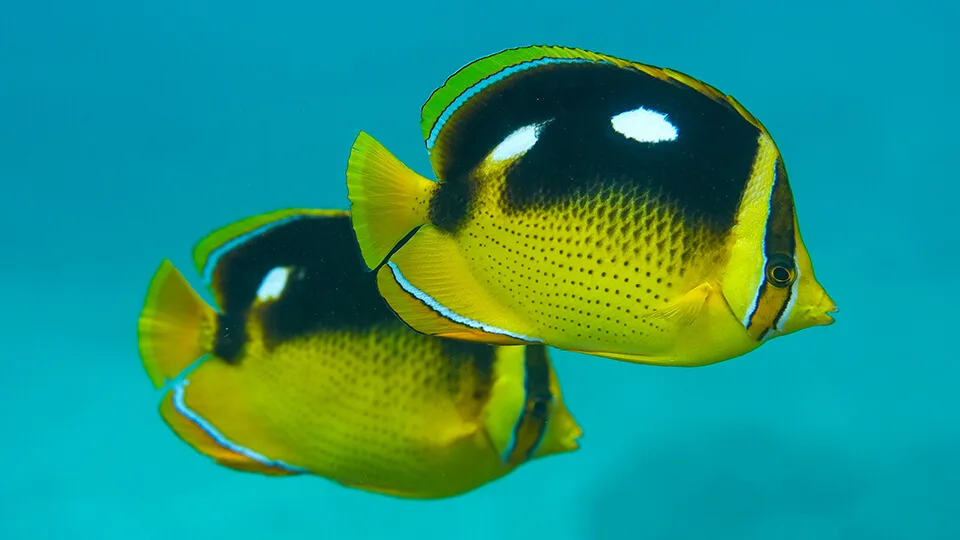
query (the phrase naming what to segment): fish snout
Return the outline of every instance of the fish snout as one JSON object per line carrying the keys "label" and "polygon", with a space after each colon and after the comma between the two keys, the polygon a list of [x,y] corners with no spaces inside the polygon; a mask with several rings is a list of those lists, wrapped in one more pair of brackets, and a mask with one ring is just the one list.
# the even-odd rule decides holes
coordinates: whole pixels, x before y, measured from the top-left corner
{"label": "fish snout", "polygon": [[823,290],[821,297],[817,303],[809,308],[809,316],[813,325],[826,326],[833,324],[835,321],[834,315],[838,313],[839,309],[834,300]]}

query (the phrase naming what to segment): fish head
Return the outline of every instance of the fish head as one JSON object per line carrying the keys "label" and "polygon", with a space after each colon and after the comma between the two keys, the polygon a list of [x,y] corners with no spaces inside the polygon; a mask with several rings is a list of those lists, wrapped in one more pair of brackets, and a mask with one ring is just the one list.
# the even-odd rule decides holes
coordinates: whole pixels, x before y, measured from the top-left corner
{"label": "fish head", "polygon": [[769,138],[765,135],[761,140],[757,161],[741,201],[736,224],[729,238],[729,256],[723,272],[721,287],[728,304],[750,337],[758,342],[812,327],[833,324],[837,306],[815,275],[811,258],[801,237],[792,190],[789,185],[782,158]]}
{"label": "fish head", "polygon": [[801,238],[798,225],[795,229],[796,246],[793,262],[796,269],[795,286],[791,299],[775,330],[776,335],[784,335],[815,326],[828,326],[835,322],[833,315],[838,312],[837,305],[825,288],[818,280],[815,275],[812,260]]}

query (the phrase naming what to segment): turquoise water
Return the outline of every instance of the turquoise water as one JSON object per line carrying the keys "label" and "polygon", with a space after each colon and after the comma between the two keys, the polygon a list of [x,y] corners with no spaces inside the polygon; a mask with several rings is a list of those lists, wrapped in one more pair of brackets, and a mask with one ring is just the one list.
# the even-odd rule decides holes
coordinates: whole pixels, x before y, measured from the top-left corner
{"label": "turquoise water", "polygon": [[[515,8],[513,2],[445,2],[340,4],[190,1],[163,2],[20,2],[0,9],[0,211],[4,299],[0,431],[0,538],[7,539],[527,539],[960,539],[960,447],[957,332],[956,125],[957,8],[943,1],[859,2],[813,0],[786,9],[769,2],[555,3]],[[315,477],[278,479],[231,472],[196,454],[165,428],[137,354],[135,324],[148,280],[163,256],[188,269],[192,244],[209,230],[250,215],[287,206],[346,207],[344,171],[351,142],[360,128],[369,131],[418,172],[430,172],[418,125],[420,105],[461,64],[502,49],[532,43],[566,44],[680,69],[733,94],[766,124],[786,157],[806,242],[821,280],[841,307],[837,324],[779,339],[742,358],[700,369],[653,368],[554,351],[567,402],[586,432],[579,452],[538,461],[469,495],[439,502],[404,501],[349,490]]]}

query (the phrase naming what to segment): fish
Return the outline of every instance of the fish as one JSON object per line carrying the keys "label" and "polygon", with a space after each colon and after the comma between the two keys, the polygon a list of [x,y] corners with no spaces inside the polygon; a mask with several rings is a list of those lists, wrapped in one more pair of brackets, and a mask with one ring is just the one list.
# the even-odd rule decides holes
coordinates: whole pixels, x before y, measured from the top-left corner
{"label": "fish", "polygon": [[498,346],[425,335],[412,330],[389,309],[360,256],[348,211],[292,208],[252,216],[216,230],[197,244],[192,259],[216,307],[206,302],[168,258],[163,260],[152,278],[138,322],[138,339],[141,362],[154,387],[162,390],[159,413],[169,428],[195,451],[227,469],[275,477],[314,475],[357,490],[404,499],[439,499],[462,495],[496,480],[534,460],[578,450],[582,429],[567,408],[547,348],[541,345]]}
{"label": "fish", "polygon": [[413,171],[368,132],[360,130],[351,148],[346,171],[349,206],[363,258],[391,309],[414,329],[425,334],[498,345],[541,344],[568,351],[647,365],[699,367],[743,356],[773,338],[833,323],[837,305],[815,276],[811,257],[802,239],[784,159],[767,129],[733,97],[685,73],[577,48],[537,45],[504,50],[467,64],[445,81],[422,106],[420,126],[436,181]]}

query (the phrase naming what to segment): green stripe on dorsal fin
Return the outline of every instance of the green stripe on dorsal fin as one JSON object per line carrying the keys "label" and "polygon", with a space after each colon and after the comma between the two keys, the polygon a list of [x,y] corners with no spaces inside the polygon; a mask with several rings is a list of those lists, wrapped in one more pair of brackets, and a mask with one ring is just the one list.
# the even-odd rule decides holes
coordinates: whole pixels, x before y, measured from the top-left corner
{"label": "green stripe on dorsal fin", "polygon": [[[421,128],[434,170],[438,175],[443,158],[443,132],[450,125],[449,121],[454,112],[460,109],[489,85],[524,69],[519,66],[540,61],[544,64],[550,64],[548,60],[608,63],[622,68],[640,71],[656,78],[687,86],[717,101],[726,102],[760,130],[765,131],[764,127],[731,96],[725,94],[710,85],[679,71],[631,61],[582,49],[561,46],[536,45],[509,49],[479,59],[464,66],[446,80],[442,86],[433,92],[421,110]],[[540,65],[528,65],[527,69],[536,69]]]}
{"label": "green stripe on dorsal fin", "polygon": [[455,101],[484,80],[506,69],[526,63],[548,58],[561,59],[579,59],[587,61],[608,62],[624,65],[629,63],[619,59],[580,49],[557,46],[536,45],[509,49],[479,59],[464,66],[446,80],[443,86],[434,91],[421,110],[421,124],[424,140],[429,141],[434,128],[445,112]]}
{"label": "green stripe on dorsal fin", "polygon": [[249,217],[225,226],[211,233],[202,239],[193,250],[194,263],[204,282],[214,295],[215,300],[222,308],[224,301],[220,284],[216,278],[217,269],[224,255],[241,248],[245,243],[268,231],[272,230],[298,218],[313,217],[311,218],[349,215],[347,211],[341,210],[290,208],[275,211]]}

